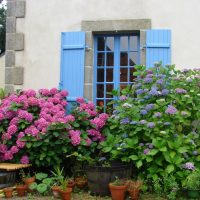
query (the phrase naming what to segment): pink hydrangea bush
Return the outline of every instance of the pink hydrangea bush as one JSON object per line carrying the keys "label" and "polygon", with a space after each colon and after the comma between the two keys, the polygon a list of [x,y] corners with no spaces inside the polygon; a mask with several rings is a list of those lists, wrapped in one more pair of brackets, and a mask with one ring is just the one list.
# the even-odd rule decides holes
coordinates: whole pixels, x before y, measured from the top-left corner
{"label": "pink hydrangea bush", "polygon": [[55,88],[49,89],[41,89],[38,94],[33,90],[29,90],[21,91],[19,94],[15,93],[8,96],[3,99],[0,104],[0,161],[11,161],[18,162],[19,160],[24,164],[29,162],[29,158],[26,154],[25,143],[22,139],[25,135],[29,135],[33,136],[37,138],[39,133],[46,134],[48,126],[53,123],[61,122],[66,123],[69,121],[69,117],[65,113],[65,108],[67,104],[66,97],[69,93],[66,91],[59,91]]}

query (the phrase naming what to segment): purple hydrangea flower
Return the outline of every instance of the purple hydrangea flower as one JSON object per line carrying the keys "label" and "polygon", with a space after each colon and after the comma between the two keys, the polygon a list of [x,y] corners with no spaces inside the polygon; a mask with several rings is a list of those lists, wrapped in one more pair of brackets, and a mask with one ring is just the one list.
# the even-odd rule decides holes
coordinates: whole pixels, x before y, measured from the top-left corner
{"label": "purple hydrangea flower", "polygon": [[194,170],[195,168],[194,164],[192,162],[188,162],[184,164],[183,167],[184,168],[190,170]]}
{"label": "purple hydrangea flower", "polygon": [[148,111],[152,110],[154,108],[154,104],[149,104],[147,105],[146,105],[145,109]]}
{"label": "purple hydrangea flower", "polygon": [[144,149],[143,153],[146,155],[150,152],[150,149],[146,148],[148,149]]}
{"label": "purple hydrangea flower", "polygon": [[153,144],[149,143],[151,144],[148,145],[149,149],[153,149],[154,145],[153,147]]}
{"label": "purple hydrangea flower", "polygon": [[149,93],[149,95],[156,96],[158,96],[159,93],[156,88],[152,88]]}
{"label": "purple hydrangea flower", "polygon": [[146,69],[147,74],[153,74],[153,71],[148,69],[147,71]]}
{"label": "purple hydrangea flower", "polygon": [[121,97],[120,95],[120,100],[123,101],[127,99],[127,96],[123,95]]}
{"label": "purple hydrangea flower", "polygon": [[157,84],[162,85],[164,81],[163,79],[160,79],[156,81]]}
{"label": "purple hydrangea flower", "polygon": [[139,146],[142,146],[140,147],[144,146],[144,143],[140,143]]}
{"label": "purple hydrangea flower", "polygon": [[144,83],[152,83],[154,81],[152,80],[154,79],[150,78],[146,77],[148,78],[144,78]]}
{"label": "purple hydrangea flower", "polygon": [[141,116],[142,115],[146,115],[148,112],[147,111],[143,109],[143,110],[140,111]]}
{"label": "purple hydrangea flower", "polygon": [[157,77],[161,79],[165,78],[167,76],[164,74],[158,74]]}
{"label": "purple hydrangea flower", "polygon": [[157,113],[154,113],[153,117],[157,117],[158,118],[162,116],[163,115],[159,112],[155,112]]}
{"label": "purple hydrangea flower", "polygon": [[167,126],[171,124],[170,122],[164,122],[164,125]]}
{"label": "purple hydrangea flower", "polygon": [[140,124],[142,125],[146,123],[146,120],[140,120],[139,123]]}
{"label": "purple hydrangea flower", "polygon": [[181,88],[177,88],[176,87],[175,92],[179,94],[183,94],[187,93],[187,91]]}
{"label": "purple hydrangea flower", "polygon": [[161,92],[162,95],[165,96],[169,94],[169,90],[165,89],[164,88]]}
{"label": "purple hydrangea flower", "polygon": [[165,112],[167,114],[171,114],[172,115],[176,113],[177,113],[178,110],[173,106],[172,105],[168,105],[168,106]]}
{"label": "purple hydrangea flower", "polygon": [[143,89],[140,89],[136,90],[136,93],[137,95],[145,93],[144,92],[144,90]]}
{"label": "purple hydrangea flower", "polygon": [[128,124],[130,122],[129,118],[125,118],[121,120],[120,123],[121,124]]}
{"label": "purple hydrangea flower", "polygon": [[153,122],[149,122],[147,125],[148,128],[154,128],[155,127],[155,123]]}
{"label": "purple hydrangea flower", "polygon": [[152,78],[153,76],[153,74],[148,74],[147,73],[146,78]]}
{"label": "purple hydrangea flower", "polygon": [[138,88],[142,86],[141,82],[140,84],[139,82],[137,85],[136,83],[136,88]]}

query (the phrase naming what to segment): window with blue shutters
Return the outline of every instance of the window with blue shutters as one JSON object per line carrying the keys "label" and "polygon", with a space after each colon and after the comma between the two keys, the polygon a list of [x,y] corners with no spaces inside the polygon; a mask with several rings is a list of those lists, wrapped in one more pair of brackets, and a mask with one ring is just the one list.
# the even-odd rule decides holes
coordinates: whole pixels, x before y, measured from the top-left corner
{"label": "window with blue shutters", "polygon": [[95,38],[95,48],[94,71],[94,81],[95,79],[94,88],[94,97],[96,105],[104,107],[104,111],[109,101],[111,101],[114,97],[108,92],[112,92],[113,89],[122,89],[133,82],[134,76],[133,78],[134,66],[140,62],[139,51],[139,35],[135,34],[130,35],[97,35]]}

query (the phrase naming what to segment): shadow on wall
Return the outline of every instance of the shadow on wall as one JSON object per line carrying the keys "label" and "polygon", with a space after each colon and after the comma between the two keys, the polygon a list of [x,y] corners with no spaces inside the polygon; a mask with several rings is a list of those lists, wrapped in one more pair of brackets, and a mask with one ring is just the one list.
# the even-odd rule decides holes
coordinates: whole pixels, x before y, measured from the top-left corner
{"label": "shadow on wall", "polygon": [[0,57],[0,88],[4,88],[4,86],[5,80],[4,82],[5,78],[5,54],[1,54]]}

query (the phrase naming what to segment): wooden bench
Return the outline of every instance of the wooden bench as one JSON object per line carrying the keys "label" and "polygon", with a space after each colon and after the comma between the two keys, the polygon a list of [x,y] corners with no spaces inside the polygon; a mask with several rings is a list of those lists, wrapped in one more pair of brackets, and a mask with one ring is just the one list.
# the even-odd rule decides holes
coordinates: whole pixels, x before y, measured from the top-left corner
{"label": "wooden bench", "polygon": [[0,189],[7,187],[9,187],[15,185],[16,179],[16,171],[21,169],[30,167],[32,165],[30,164],[21,164],[5,163],[0,163]]}

